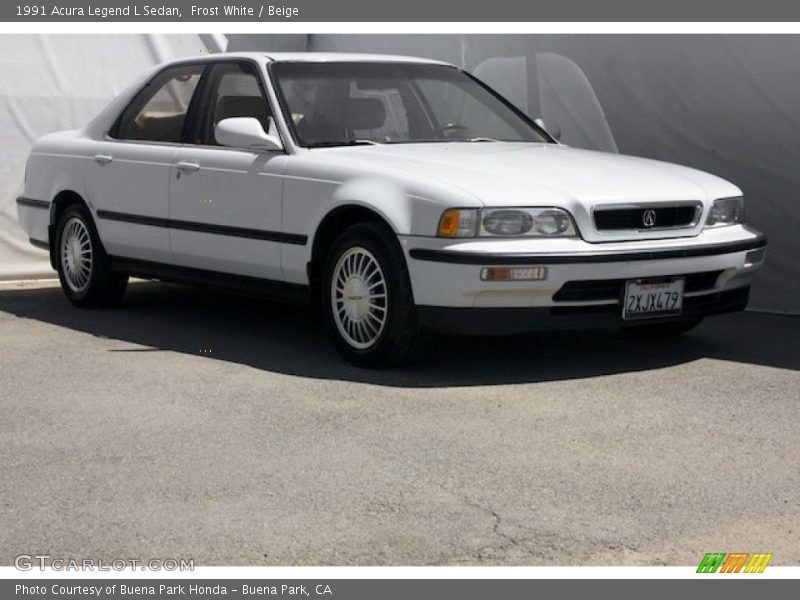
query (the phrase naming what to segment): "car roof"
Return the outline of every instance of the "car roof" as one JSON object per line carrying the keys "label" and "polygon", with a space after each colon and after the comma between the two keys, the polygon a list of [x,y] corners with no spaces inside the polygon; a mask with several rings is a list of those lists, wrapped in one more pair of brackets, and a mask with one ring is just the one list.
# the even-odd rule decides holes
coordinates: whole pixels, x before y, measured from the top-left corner
{"label": "car roof", "polygon": [[302,53],[266,53],[267,57],[272,61],[277,62],[285,61],[296,62],[399,62],[416,63],[439,64],[448,64],[441,61],[426,58],[396,55],[373,54],[359,53],[345,53],[327,52],[323,53],[307,52]]}
{"label": "car roof", "polygon": [[318,52],[232,52],[228,53],[217,53],[185,58],[169,62],[174,63],[197,61],[199,57],[202,60],[221,60],[235,58],[243,58],[274,62],[381,62],[427,64],[449,65],[448,63],[426,58],[394,55],[355,53]]}

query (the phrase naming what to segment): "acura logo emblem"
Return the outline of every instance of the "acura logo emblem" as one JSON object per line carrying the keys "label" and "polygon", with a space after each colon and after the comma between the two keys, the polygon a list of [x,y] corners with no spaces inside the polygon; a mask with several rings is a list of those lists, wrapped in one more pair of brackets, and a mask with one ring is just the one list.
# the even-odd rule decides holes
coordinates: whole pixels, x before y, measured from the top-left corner
{"label": "acura logo emblem", "polygon": [[643,214],[642,220],[644,227],[649,228],[653,227],[656,222],[656,211],[653,209],[646,209]]}

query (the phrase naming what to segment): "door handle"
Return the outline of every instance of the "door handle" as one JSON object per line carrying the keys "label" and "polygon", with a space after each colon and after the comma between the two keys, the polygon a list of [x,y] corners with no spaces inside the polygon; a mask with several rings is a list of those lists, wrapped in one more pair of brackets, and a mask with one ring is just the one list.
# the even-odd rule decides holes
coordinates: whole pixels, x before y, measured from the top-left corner
{"label": "door handle", "polygon": [[196,171],[199,170],[200,166],[198,163],[186,161],[182,161],[175,164],[176,167],[180,170],[186,172]]}
{"label": "door handle", "polygon": [[114,158],[110,155],[104,154],[97,154],[94,156],[94,160],[98,163],[102,164],[106,164],[112,162]]}

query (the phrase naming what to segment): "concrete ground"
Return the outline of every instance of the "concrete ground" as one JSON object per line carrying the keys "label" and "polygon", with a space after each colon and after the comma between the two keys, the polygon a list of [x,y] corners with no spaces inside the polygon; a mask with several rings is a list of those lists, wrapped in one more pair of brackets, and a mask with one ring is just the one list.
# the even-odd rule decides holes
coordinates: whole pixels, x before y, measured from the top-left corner
{"label": "concrete ground", "polygon": [[345,365],[303,310],[218,293],[155,283],[137,283],[117,310],[94,312],[73,309],[55,286],[0,285],[0,564],[11,564],[15,555],[41,553],[68,558],[194,558],[197,564],[604,564],[697,564],[707,551],[773,552],[775,564],[800,564],[800,318],[748,313],[712,318],[684,339],[644,342],[616,335],[580,333],[489,339],[438,338],[426,365],[374,373]]}

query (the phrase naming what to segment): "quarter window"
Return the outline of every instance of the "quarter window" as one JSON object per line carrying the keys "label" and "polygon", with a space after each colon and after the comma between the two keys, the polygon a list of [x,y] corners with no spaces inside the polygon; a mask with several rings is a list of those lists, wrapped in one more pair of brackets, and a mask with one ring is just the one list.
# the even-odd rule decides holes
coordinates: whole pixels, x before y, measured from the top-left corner
{"label": "quarter window", "polygon": [[205,67],[202,63],[167,69],[156,75],[123,112],[112,135],[118,139],[166,142],[180,142],[188,109]]}

